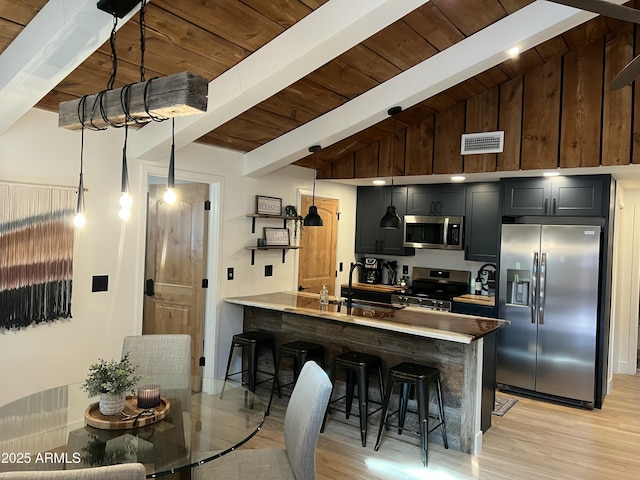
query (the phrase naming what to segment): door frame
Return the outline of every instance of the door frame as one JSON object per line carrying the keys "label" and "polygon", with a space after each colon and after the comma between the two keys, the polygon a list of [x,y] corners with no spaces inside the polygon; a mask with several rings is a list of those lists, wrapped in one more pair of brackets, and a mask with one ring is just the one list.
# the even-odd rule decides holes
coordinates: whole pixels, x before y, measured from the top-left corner
{"label": "door frame", "polygon": [[[297,291],[298,287],[299,259],[299,250],[295,250],[295,262],[292,283],[292,291]],[[301,197],[304,195],[309,196],[313,196],[312,190],[301,188],[297,188],[296,193],[296,205],[301,207]],[[340,221],[337,222],[336,249],[336,263],[333,269],[337,272],[340,253],[339,243],[340,235]],[[334,195],[318,195],[316,191],[316,195],[320,198],[324,198],[338,201],[338,208],[340,212],[341,199]],[[340,293],[339,275],[334,276],[334,292]],[[299,212],[300,215],[304,217],[307,212]]]}
{"label": "door frame", "polygon": [[[180,180],[208,184],[211,204],[208,221],[208,238],[206,246],[206,275],[209,281],[205,297],[204,322],[204,354],[206,361],[203,373],[203,381],[202,388],[204,392],[212,392],[216,368],[216,350],[218,343],[220,296],[219,282],[222,274],[220,270],[221,228],[221,214],[223,206],[224,177],[190,171],[175,169],[175,180]],[[149,177],[167,177],[168,168],[141,161],[138,187],[138,191],[145,196],[144,201],[137,202],[146,207],[137,209],[137,236],[136,249],[138,253],[136,257],[135,284],[140,286],[140,295],[136,296],[136,302],[134,306],[134,331],[138,334],[142,333],[144,304],[142,288],[144,284],[144,275],[146,248],[146,227],[147,221],[146,194]]]}

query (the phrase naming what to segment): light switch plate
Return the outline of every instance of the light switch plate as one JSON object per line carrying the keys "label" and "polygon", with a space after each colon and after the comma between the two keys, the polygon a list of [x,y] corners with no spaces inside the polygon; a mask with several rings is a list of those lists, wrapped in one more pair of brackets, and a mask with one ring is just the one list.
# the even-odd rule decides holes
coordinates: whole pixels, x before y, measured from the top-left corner
{"label": "light switch plate", "polygon": [[273,266],[271,265],[265,265],[265,276],[268,277],[273,275]]}
{"label": "light switch plate", "polygon": [[227,280],[233,280],[234,278],[234,268],[232,267],[228,267],[227,270]]}

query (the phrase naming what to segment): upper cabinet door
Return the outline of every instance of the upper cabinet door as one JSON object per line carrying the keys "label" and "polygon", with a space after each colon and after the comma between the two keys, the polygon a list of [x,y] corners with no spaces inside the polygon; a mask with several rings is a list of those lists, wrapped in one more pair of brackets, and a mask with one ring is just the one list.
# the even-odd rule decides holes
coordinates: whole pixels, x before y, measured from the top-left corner
{"label": "upper cabinet door", "polygon": [[504,189],[503,206],[503,215],[510,216],[543,215],[548,215],[550,207],[549,203],[549,199],[551,191],[551,181],[547,178],[519,178],[517,179],[508,179],[503,182]]}
{"label": "upper cabinet door", "polygon": [[415,254],[415,248],[403,247],[403,238],[404,232],[403,223],[398,230],[380,229],[380,221],[386,212],[387,207],[392,203],[396,208],[396,212],[403,222],[406,211],[407,187],[403,186],[393,186],[393,197],[391,197],[391,187],[358,187],[357,194],[355,249],[356,253],[367,254],[380,254],[404,256]]}
{"label": "upper cabinet door", "polygon": [[544,215],[561,216],[603,216],[603,197],[604,181],[602,176],[577,176],[575,177],[529,178],[508,179],[503,181],[503,215],[508,216]]}
{"label": "upper cabinet door", "polygon": [[419,185],[408,187],[407,198],[407,215],[451,215],[462,216],[465,212],[465,186],[461,185]]}
{"label": "upper cabinet door", "polygon": [[551,214],[563,216],[602,216],[603,182],[602,177],[559,177],[553,179],[551,195]]}

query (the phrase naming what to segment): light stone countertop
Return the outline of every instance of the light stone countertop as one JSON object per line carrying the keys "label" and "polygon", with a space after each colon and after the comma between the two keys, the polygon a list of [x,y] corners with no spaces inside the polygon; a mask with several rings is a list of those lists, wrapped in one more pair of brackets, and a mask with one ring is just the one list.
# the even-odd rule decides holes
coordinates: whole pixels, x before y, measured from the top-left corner
{"label": "light stone countertop", "polygon": [[346,313],[346,307],[338,305],[334,297],[327,310],[320,310],[319,295],[305,292],[274,292],[264,294],[224,298],[225,302],[238,305],[260,308],[354,324],[420,336],[468,344],[507,325],[509,321],[446,312],[432,311],[417,307],[397,307],[369,302],[355,302],[350,314]]}

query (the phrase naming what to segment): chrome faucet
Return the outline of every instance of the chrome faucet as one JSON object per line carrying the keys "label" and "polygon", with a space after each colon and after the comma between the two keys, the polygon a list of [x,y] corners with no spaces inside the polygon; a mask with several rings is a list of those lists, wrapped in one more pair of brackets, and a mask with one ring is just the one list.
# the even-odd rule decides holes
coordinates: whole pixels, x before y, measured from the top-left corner
{"label": "chrome faucet", "polygon": [[360,262],[351,262],[350,267],[348,284],[347,301],[347,314],[351,314],[353,293],[352,291],[353,275],[353,271],[357,268],[355,267],[359,267],[364,270],[364,264]]}

